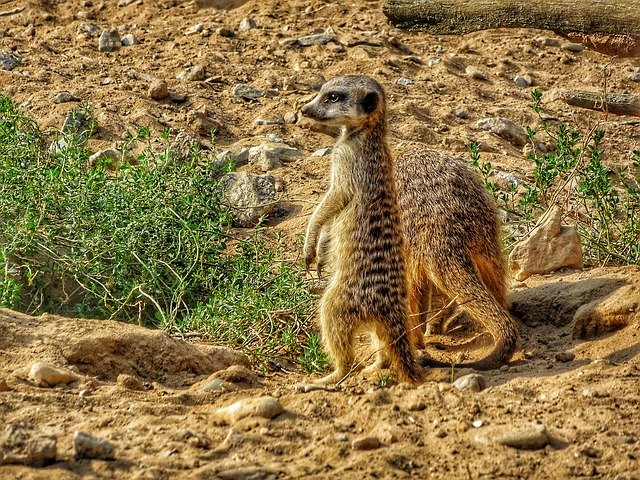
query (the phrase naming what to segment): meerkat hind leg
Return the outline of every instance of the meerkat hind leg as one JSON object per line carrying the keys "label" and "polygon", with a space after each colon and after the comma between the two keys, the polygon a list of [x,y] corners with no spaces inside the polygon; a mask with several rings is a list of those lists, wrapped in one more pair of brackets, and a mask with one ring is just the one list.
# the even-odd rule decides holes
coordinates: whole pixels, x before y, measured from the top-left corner
{"label": "meerkat hind leg", "polygon": [[379,371],[390,367],[391,363],[386,346],[380,341],[377,331],[372,330],[370,334],[371,340],[371,351],[375,357],[375,361],[363,370],[367,374],[375,373]]}

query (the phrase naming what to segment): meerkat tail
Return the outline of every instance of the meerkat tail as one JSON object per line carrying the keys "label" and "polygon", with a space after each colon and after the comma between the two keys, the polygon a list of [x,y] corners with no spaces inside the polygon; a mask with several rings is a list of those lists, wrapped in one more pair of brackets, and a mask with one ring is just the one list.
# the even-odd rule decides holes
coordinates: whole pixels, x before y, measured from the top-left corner
{"label": "meerkat tail", "polygon": [[381,343],[387,346],[389,359],[392,367],[402,381],[414,384],[418,384],[422,382],[424,378],[424,372],[417,360],[416,353],[412,337],[407,330],[405,322],[400,313],[398,313],[397,318],[382,322],[376,322],[376,332]]}
{"label": "meerkat tail", "polygon": [[[462,289],[458,291],[458,304],[475,319],[481,319],[482,323],[494,340],[494,346],[492,352],[483,359],[471,363],[458,364],[458,366],[485,370],[495,369],[507,362],[517,347],[519,334],[516,322],[484,286],[471,262],[458,257],[455,261],[442,260],[439,279],[443,284],[437,286],[447,292],[446,285],[462,285]],[[447,367],[451,364],[425,358],[421,358],[421,365],[426,366]]]}

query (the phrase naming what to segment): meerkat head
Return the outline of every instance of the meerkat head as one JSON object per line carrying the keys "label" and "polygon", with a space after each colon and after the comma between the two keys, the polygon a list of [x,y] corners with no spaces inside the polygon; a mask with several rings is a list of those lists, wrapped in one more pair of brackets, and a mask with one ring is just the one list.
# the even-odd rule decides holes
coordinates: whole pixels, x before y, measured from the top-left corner
{"label": "meerkat head", "polygon": [[367,76],[342,76],[334,78],[323,85],[320,91],[314,99],[302,107],[300,111],[305,116],[328,125],[352,128],[357,128],[367,124],[379,122],[384,119],[386,104],[385,92],[378,82]]}

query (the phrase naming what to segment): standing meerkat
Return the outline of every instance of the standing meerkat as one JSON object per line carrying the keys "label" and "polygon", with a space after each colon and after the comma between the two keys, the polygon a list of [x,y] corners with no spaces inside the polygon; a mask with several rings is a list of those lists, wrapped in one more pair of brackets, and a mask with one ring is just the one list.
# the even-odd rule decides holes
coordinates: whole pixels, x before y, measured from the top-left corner
{"label": "standing meerkat", "polygon": [[[436,290],[449,299],[453,299],[477,322],[484,326],[494,340],[493,351],[481,360],[463,365],[479,369],[497,368],[508,361],[517,346],[519,335],[517,325],[506,309],[506,267],[499,240],[500,224],[495,201],[476,175],[462,162],[444,153],[427,150],[418,146],[414,146],[397,158],[396,171],[399,204],[402,212],[402,222],[405,238],[411,317],[410,327],[418,334],[416,341],[419,347],[423,346],[422,319],[431,308],[431,299]],[[442,362],[425,360],[427,365],[443,366]]]}
{"label": "standing meerkat", "polygon": [[[373,368],[382,368],[388,359],[401,380],[416,384],[422,380],[423,372],[416,359],[414,342],[415,336],[408,333],[408,301],[404,255],[404,243],[396,192],[393,162],[386,139],[386,97],[383,88],[373,79],[363,76],[344,76],[335,78],[324,84],[318,95],[300,110],[303,115],[323,124],[341,127],[341,135],[334,146],[329,188],[312,215],[307,229],[303,253],[307,267],[315,260],[318,247],[326,243],[333,273],[319,304],[319,321],[324,344],[334,364],[335,372],[317,381],[321,383],[337,383],[351,371],[354,361],[354,344],[358,330],[371,330],[377,338],[377,355]],[[319,238],[325,225],[329,230],[322,242]]]}

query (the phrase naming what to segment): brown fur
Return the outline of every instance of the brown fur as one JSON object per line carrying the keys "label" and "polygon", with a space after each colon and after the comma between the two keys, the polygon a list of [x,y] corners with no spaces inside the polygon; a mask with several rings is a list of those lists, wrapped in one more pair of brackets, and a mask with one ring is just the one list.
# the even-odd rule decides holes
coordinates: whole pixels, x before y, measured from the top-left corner
{"label": "brown fur", "polygon": [[[519,335],[516,324],[506,310],[506,269],[499,242],[499,223],[495,202],[481,182],[464,163],[446,154],[414,147],[397,159],[396,172],[398,196],[406,242],[410,290],[411,326],[416,335],[415,341],[422,347],[423,336],[419,325],[424,317],[421,313],[432,309],[430,298],[436,290],[449,299],[454,299],[471,317],[484,326],[493,338],[495,346],[492,352],[482,360],[464,365],[481,369],[497,368],[509,359],[517,345]],[[427,360],[426,365],[443,366],[442,362]]]}
{"label": "brown fur", "polygon": [[333,373],[318,381],[324,383],[338,382],[353,368],[355,335],[360,329],[374,332],[380,348],[374,368],[382,367],[387,357],[402,380],[419,384],[423,373],[416,361],[414,336],[407,334],[408,302],[404,256],[404,243],[398,206],[392,158],[386,140],[386,106],[385,93],[380,85],[369,77],[347,76],[333,79],[325,84],[316,98],[301,109],[302,114],[322,123],[342,126],[342,134],[334,147],[329,188],[310,219],[305,240],[304,255],[307,266],[313,263],[319,250],[328,249],[327,258],[333,273],[319,306],[319,320],[324,344],[335,366]]}

